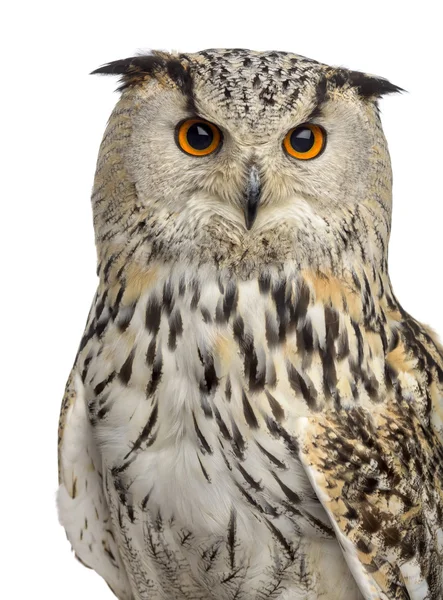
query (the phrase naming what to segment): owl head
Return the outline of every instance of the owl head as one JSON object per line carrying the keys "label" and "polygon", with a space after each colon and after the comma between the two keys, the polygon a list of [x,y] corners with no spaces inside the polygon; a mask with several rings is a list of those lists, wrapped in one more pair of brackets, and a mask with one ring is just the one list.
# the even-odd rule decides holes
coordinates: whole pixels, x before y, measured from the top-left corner
{"label": "owl head", "polygon": [[385,270],[391,215],[391,167],[377,103],[380,96],[401,90],[384,79],[343,68],[334,68],[292,53],[233,50],[206,50],[193,54],[174,54],[155,52],[109,63],[93,73],[120,75],[120,98],[110,118],[100,149],[92,199],[99,260],[103,262],[126,249],[135,260],[206,264],[246,278],[266,266],[292,264],[338,270],[363,261]]}

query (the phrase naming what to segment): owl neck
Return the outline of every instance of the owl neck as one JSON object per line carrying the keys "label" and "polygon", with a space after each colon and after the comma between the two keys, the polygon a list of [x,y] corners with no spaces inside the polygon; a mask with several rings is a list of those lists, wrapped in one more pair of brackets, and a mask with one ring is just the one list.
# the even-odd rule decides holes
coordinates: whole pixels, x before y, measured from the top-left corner
{"label": "owl neck", "polygon": [[232,288],[243,289],[258,296],[268,293],[289,309],[300,289],[307,291],[310,305],[318,304],[334,307],[338,312],[349,315],[353,321],[377,332],[388,319],[401,320],[401,308],[394,295],[387,270],[368,263],[358,262],[355,266],[345,265],[300,265],[293,261],[278,264],[264,265],[259,269],[255,263],[253,269],[245,274],[244,269],[221,268],[213,263],[203,263],[199,261],[166,261],[161,257],[151,257],[152,248],[137,239],[131,244],[127,242],[117,245],[114,241],[100,247],[98,274],[100,278],[100,293],[106,292],[111,302],[117,301],[125,305],[133,304],[154,289],[161,290],[166,286],[179,296],[182,289],[198,290],[198,294],[206,293],[211,294],[211,290]]}

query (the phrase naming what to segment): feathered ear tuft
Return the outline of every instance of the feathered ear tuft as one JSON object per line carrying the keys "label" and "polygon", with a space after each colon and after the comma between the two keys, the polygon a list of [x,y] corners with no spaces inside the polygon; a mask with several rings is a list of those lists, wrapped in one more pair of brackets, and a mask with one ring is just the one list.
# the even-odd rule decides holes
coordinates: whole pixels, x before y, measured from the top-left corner
{"label": "feathered ear tuft", "polygon": [[351,86],[355,88],[360,96],[367,98],[373,97],[378,98],[388,94],[405,92],[404,89],[383,78],[370,75],[356,71],[349,71],[349,81]]}
{"label": "feathered ear tuft", "polygon": [[91,74],[117,75],[121,75],[120,81],[119,92],[131,86],[141,82],[150,76],[154,76],[156,73],[165,69],[165,60],[161,57],[154,54],[137,56],[110,62],[94,70]]}
{"label": "feathered ear tuft", "polygon": [[361,72],[344,69],[338,69],[333,72],[329,79],[330,82],[337,87],[349,87],[354,88],[360,97],[370,99],[376,99],[388,94],[406,92],[402,88],[393,84],[386,79]]}
{"label": "feathered ear tuft", "polygon": [[114,61],[106,64],[92,71],[91,74],[117,75],[121,75],[120,85],[117,89],[121,91],[127,88],[141,83],[150,77],[155,77],[160,73],[164,73],[187,95],[191,94],[192,86],[191,77],[189,71],[183,63],[177,58],[169,54],[156,52],[146,55],[142,55]]}

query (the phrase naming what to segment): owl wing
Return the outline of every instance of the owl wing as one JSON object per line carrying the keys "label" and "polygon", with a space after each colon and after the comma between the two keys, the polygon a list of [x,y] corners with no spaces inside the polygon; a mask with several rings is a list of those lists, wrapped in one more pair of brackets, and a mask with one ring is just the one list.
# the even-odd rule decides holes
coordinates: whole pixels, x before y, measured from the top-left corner
{"label": "owl wing", "polygon": [[65,530],[77,558],[86,566],[93,569],[103,577],[117,597],[122,600],[130,600],[132,597],[128,580],[114,537],[110,515],[102,484],[101,463],[92,435],[85,400],[84,387],[80,376],[74,367],[68,380],[62,404],[59,427],[59,480],[58,501],[59,519]]}
{"label": "owl wing", "polygon": [[395,399],[391,405],[383,403],[370,411],[360,407],[300,420],[300,457],[314,490],[329,516],[348,565],[363,595],[366,600],[437,600],[443,597],[442,573],[443,538],[442,445],[431,426],[425,427],[414,412],[413,403]]}

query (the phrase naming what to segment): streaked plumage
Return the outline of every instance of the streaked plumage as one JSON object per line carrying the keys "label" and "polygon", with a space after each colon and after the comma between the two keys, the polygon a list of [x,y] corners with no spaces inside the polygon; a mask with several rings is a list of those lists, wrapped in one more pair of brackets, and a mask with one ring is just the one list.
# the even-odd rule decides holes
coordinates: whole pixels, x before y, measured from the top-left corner
{"label": "streaked plumage", "polygon": [[[386,266],[391,210],[391,175],[389,157],[378,113],[376,97],[399,89],[384,80],[283,53],[212,50],[192,55],[155,54],[110,64],[101,71],[123,74],[122,95],[110,119],[100,151],[92,200],[99,266],[99,285],[63,402],[60,425],[60,518],[78,558],[103,576],[119,599],[260,600],[337,600],[385,599],[438,600],[442,597],[442,410],[443,354],[434,334],[404,312],[393,294]],[[173,132],[178,121],[197,114],[223,130],[223,147],[215,156],[188,157],[176,147]],[[327,150],[316,160],[297,162],[282,154],[282,138],[290,128],[312,119],[328,132]],[[251,164],[260,175],[263,191],[255,222],[247,231],[242,207]]]}

